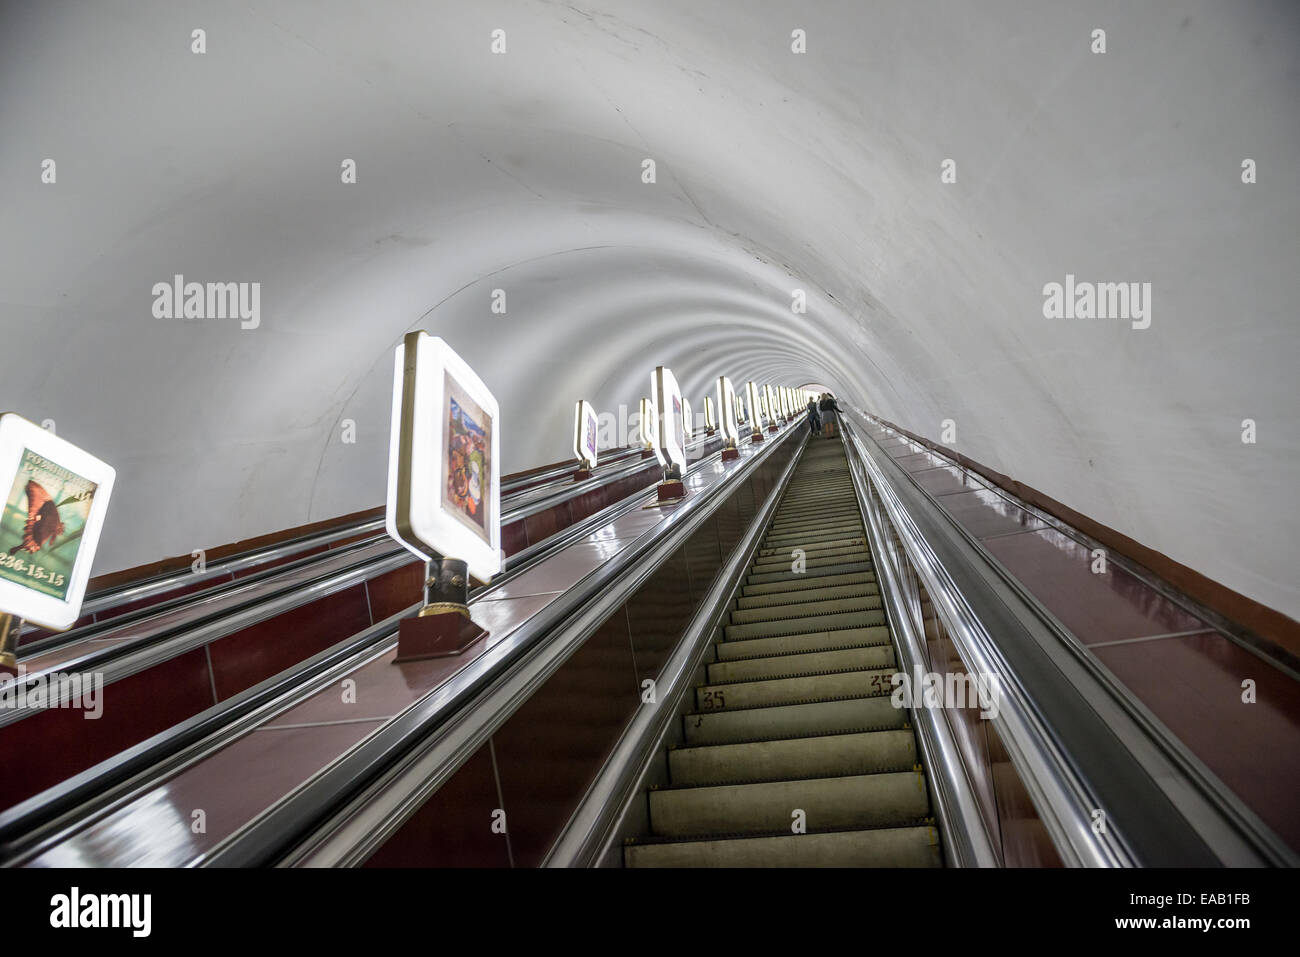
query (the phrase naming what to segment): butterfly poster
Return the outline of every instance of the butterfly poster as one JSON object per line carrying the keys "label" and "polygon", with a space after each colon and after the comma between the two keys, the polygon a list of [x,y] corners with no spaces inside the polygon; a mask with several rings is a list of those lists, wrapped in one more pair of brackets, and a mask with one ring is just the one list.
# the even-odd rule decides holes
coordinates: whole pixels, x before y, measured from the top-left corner
{"label": "butterfly poster", "polygon": [[0,577],[62,600],[66,598],[73,570],[98,484],[29,449],[24,447],[0,517]]}

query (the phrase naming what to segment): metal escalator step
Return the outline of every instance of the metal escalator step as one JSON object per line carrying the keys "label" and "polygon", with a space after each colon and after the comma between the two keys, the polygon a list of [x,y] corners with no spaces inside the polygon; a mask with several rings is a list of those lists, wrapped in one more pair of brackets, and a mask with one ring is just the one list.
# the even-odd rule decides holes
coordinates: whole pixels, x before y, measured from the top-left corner
{"label": "metal escalator step", "polygon": [[892,679],[894,668],[817,675],[755,680],[735,684],[698,686],[695,690],[695,708],[701,712],[734,709],[747,709],[782,704],[871,695],[891,695],[893,691]]}
{"label": "metal escalator step", "polygon": [[669,752],[670,779],[674,788],[845,776],[910,770],[918,763],[914,732],[908,729],[871,732],[859,732],[748,743],[679,748]]}
{"label": "metal escalator step", "polygon": [[746,609],[784,605],[796,602],[826,600],[879,594],[879,587],[873,582],[863,582],[844,585],[787,590],[783,592],[738,597],[737,602],[738,609]]}
{"label": "metal escalator step", "polygon": [[755,574],[765,573],[765,569],[793,564],[800,556],[796,553],[796,549],[803,552],[802,561],[806,568],[815,561],[824,562],[829,559],[836,558],[843,560],[847,557],[869,554],[866,549],[865,538],[844,541],[792,546],[772,553],[756,556],[751,566],[750,573]]}
{"label": "metal escalator step", "polygon": [[743,586],[741,594],[746,598],[753,596],[776,595],[786,592],[807,590],[813,588],[868,583],[875,587],[876,579],[872,571],[863,571],[828,575],[791,574],[787,580],[764,584]]}
{"label": "metal escalator step", "polygon": [[650,822],[652,834],[669,837],[724,834],[771,833],[790,828],[796,810],[803,812],[808,831],[906,825],[916,824],[930,813],[928,790],[923,774],[919,770],[791,781],[650,791]]}
{"label": "metal escalator step", "polygon": [[853,548],[843,549],[844,554],[833,554],[822,557],[805,558],[802,563],[803,572],[797,572],[792,569],[795,559],[789,559],[784,563],[777,562],[756,566],[758,570],[752,569],[746,580],[746,584],[761,584],[798,576],[826,575],[842,571],[862,571],[871,569],[870,557],[862,545]]}
{"label": "metal escalator step", "polygon": [[858,595],[860,596],[818,600],[755,608],[733,610],[730,614],[731,624],[764,623],[790,619],[883,608],[880,595]]}
{"label": "metal escalator step", "polygon": [[707,667],[707,676],[710,685],[794,676],[821,674],[854,670],[876,670],[896,667],[892,644],[880,644],[859,647],[823,650],[798,654],[790,654],[710,663]]}
{"label": "metal escalator step", "polygon": [[844,628],[857,628],[885,624],[884,610],[863,610],[833,614],[804,616],[773,621],[765,621],[741,624],[730,624],[723,627],[726,641],[798,634]]}
{"label": "metal escalator step", "polygon": [[851,545],[862,545],[865,541],[865,533],[860,529],[847,532],[838,531],[824,535],[799,536],[781,540],[766,540],[761,544],[758,557],[789,555],[794,548],[802,549],[808,555]]}
{"label": "metal escalator step", "polygon": [[691,714],[684,717],[685,742],[689,745],[732,743],[824,734],[837,732],[902,728],[908,716],[905,709],[895,708],[889,696],[878,695],[832,701],[821,701],[761,708]]}
{"label": "metal escalator step", "polygon": [[725,840],[708,840],[631,845],[624,849],[624,862],[627,867],[718,867],[741,868],[774,867],[837,867],[841,868],[888,867],[940,867],[942,862],[938,833],[933,826],[919,826],[756,837]]}
{"label": "metal escalator step", "polygon": [[729,661],[831,650],[848,647],[887,645],[890,641],[889,629],[884,625],[864,628],[855,628],[719,643],[715,647],[719,661]]}

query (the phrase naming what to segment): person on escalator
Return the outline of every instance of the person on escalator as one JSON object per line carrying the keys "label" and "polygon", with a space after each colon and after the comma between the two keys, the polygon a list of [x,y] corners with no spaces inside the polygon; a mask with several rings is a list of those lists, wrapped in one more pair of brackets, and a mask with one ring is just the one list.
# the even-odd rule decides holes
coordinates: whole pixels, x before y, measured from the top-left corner
{"label": "person on escalator", "polygon": [[821,422],[818,405],[816,399],[810,399],[807,406],[808,418],[808,422],[811,434],[815,437],[821,430]]}
{"label": "person on escalator", "polygon": [[843,411],[838,405],[837,401],[831,393],[825,393],[818,404],[825,437],[832,437],[836,434],[837,415]]}

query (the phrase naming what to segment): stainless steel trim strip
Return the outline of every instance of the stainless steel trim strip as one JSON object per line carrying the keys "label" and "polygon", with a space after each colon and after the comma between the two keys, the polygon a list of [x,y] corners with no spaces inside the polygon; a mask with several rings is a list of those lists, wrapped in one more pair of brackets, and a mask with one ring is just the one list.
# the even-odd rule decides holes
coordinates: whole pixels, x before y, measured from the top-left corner
{"label": "stainless steel trim strip", "polygon": [[613,831],[630,803],[637,797],[641,780],[660,749],[666,733],[717,628],[719,619],[726,611],[798,464],[800,455],[794,455],[758,511],[744,538],[739,542],[656,679],[656,704],[640,707],[545,858],[543,867],[588,867],[596,865],[617,836]]}

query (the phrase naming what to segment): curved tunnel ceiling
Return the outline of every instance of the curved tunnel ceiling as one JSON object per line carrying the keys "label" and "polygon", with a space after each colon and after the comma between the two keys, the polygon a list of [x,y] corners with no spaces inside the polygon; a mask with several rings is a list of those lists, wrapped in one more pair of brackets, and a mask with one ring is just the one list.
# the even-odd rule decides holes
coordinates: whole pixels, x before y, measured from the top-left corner
{"label": "curved tunnel ceiling", "polygon": [[[406,330],[424,328],[449,340],[493,389],[502,405],[507,472],[565,458],[573,399],[635,407],[655,364],[669,364],[695,402],[716,376],[833,386],[843,399],[935,440],[952,418],[958,450],[1266,604],[1300,617],[1295,561],[1297,295],[1300,16],[1294,4],[849,3],[275,3],[223,7],[178,3],[4,5],[0,29],[0,295],[6,363],[2,406],[42,421],[119,467],[119,483],[97,565],[102,572],[372,506],[383,500],[392,350]],[[261,282],[261,326],[154,318],[151,288],[179,273],[192,281]],[[1043,285],[1079,280],[1152,283],[1151,324],[1043,318]],[[1259,183],[1242,185],[1242,158],[1258,161]],[[792,289],[807,291],[808,314],[791,315]],[[1107,29],[1107,53],[1090,52],[1091,31]],[[1258,443],[1241,443],[1242,419],[1257,421]],[[43,159],[57,160],[57,183],[40,183]],[[207,53],[191,53],[193,29],[206,30]],[[496,288],[507,291],[506,315],[489,310]],[[490,52],[492,30],[505,30],[507,53]],[[807,53],[791,52],[793,29],[806,30]],[[343,160],[356,160],[357,183],[341,183]],[[939,181],[944,159],[956,161],[956,183]],[[657,182],[642,183],[643,159],[656,161]],[[356,422],[356,444],[340,441],[346,419]]]}

